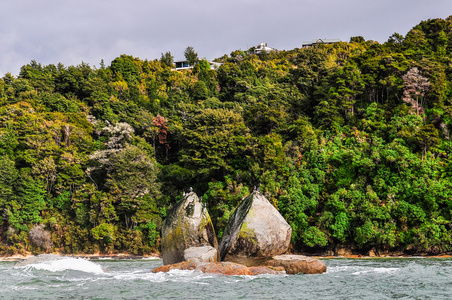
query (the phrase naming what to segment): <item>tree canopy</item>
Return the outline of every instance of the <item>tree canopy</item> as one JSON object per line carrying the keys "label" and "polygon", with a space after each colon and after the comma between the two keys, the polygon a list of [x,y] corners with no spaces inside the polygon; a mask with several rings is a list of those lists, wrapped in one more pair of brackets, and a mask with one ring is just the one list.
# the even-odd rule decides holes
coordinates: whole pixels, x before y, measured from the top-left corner
{"label": "tree canopy", "polygon": [[294,250],[328,253],[339,247],[348,247],[360,253],[399,251],[436,254],[452,250],[452,146],[450,133],[452,127],[452,18],[421,21],[404,36],[395,33],[383,44],[356,36],[349,41],[284,51],[275,51],[259,55],[238,50],[217,59],[222,65],[214,71],[190,46],[183,52],[191,68],[180,71],[173,70],[173,56],[167,51],[160,59],[146,60],[124,54],[98,69],[83,63],[77,66],[42,65],[35,61],[22,67],[17,77],[6,73],[0,80],[0,252],[11,253],[58,251],[65,253],[113,253],[123,251],[135,254],[150,253],[159,249],[161,223],[170,208],[190,186],[203,198],[219,236],[239,201],[257,186],[293,227],[292,245]]}

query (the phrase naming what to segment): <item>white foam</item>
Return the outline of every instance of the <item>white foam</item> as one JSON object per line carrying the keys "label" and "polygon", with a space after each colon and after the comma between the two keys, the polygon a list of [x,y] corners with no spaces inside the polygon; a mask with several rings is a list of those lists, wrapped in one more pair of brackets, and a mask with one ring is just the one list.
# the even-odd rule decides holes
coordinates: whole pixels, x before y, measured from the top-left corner
{"label": "white foam", "polygon": [[200,281],[219,276],[215,274],[208,274],[192,270],[183,270],[173,269],[168,272],[164,272],[152,273],[147,269],[145,270],[136,270],[132,272],[114,272],[104,275],[108,275],[108,277],[99,278],[104,280],[114,279],[124,281],[142,280],[146,281],[155,282],[189,282],[197,284],[207,284]]}
{"label": "white foam", "polygon": [[162,258],[158,257],[154,257],[150,256],[152,257],[143,257],[142,260],[159,260]]}
{"label": "white foam", "polygon": [[68,270],[72,270],[81,271],[89,273],[101,274],[105,272],[104,271],[101,266],[97,264],[87,260],[76,258],[64,258],[56,260],[47,261],[35,264],[31,264],[28,266],[38,270],[44,270],[52,272],[58,272]]}
{"label": "white foam", "polygon": [[327,273],[337,273],[344,272],[348,273],[352,275],[376,274],[392,274],[400,270],[400,268],[396,268],[374,267],[352,266],[337,266],[335,267],[330,267],[327,269]]}
{"label": "white foam", "polygon": [[360,275],[373,273],[382,274],[392,274],[398,271],[400,269],[398,268],[370,268],[369,270],[365,270],[352,273],[352,275]]}

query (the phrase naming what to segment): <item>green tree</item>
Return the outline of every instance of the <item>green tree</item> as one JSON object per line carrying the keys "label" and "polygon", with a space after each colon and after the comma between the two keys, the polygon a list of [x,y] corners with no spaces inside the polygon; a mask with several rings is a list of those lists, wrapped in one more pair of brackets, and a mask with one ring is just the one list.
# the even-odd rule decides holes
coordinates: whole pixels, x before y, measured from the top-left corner
{"label": "green tree", "polygon": [[160,60],[161,63],[166,66],[172,68],[174,67],[174,58],[171,53],[169,51],[164,54],[162,53]]}
{"label": "green tree", "polygon": [[183,135],[188,146],[182,153],[182,161],[197,171],[199,175],[198,180],[204,180],[210,178],[220,179],[229,172],[234,171],[233,162],[249,155],[249,145],[251,137],[249,133],[249,129],[245,126],[243,119],[239,114],[227,109],[206,109],[195,114],[187,123],[183,131]]}
{"label": "green tree", "polygon": [[184,54],[185,58],[187,61],[188,65],[192,66],[196,64],[199,61],[197,52],[195,52],[194,48],[191,46],[189,46],[185,49]]}

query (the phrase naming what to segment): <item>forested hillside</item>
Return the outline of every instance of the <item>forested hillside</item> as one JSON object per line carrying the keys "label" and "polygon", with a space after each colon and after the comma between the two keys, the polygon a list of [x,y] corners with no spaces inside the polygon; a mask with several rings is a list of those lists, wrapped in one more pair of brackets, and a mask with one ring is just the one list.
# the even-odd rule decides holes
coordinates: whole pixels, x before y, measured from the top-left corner
{"label": "forested hillside", "polygon": [[104,253],[126,252],[140,254],[158,251],[161,224],[168,210],[191,186],[206,204],[219,237],[229,217],[242,198],[258,187],[293,227],[293,250],[326,251],[341,245],[365,253],[370,250],[438,253],[452,251],[452,152],[452,18],[422,21],[404,36],[395,33],[383,44],[354,37],[347,42],[256,55],[237,50],[216,60],[223,65],[212,71],[207,61],[193,58],[196,63],[193,69],[172,71],[172,55],[168,52],[158,60],[144,60],[126,55],[115,58],[109,66],[95,68],[83,63],[77,66],[50,65],[44,66],[34,61],[22,67],[18,76],[5,75],[0,81],[0,252],[12,254],[25,252]]}

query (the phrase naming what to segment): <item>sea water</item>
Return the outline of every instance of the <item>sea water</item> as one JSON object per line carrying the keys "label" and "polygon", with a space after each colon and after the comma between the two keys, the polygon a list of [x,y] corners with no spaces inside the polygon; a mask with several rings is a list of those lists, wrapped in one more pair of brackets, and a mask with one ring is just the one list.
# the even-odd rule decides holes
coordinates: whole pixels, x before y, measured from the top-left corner
{"label": "sea water", "polygon": [[174,270],[167,273],[152,273],[151,270],[162,264],[161,260],[144,259],[132,260],[102,260],[90,261],[73,258],[65,258],[58,260],[48,261],[22,267],[15,266],[15,262],[0,262],[0,299],[207,299],[211,300],[216,299],[448,299],[452,298],[452,259],[426,258],[356,259],[323,259],[328,268],[326,273],[314,275],[287,275],[227,276],[188,271]]}

